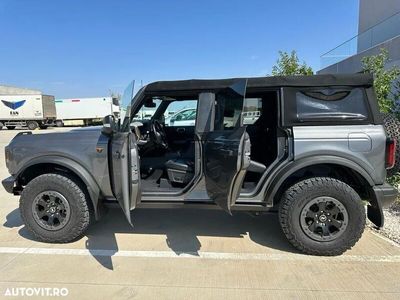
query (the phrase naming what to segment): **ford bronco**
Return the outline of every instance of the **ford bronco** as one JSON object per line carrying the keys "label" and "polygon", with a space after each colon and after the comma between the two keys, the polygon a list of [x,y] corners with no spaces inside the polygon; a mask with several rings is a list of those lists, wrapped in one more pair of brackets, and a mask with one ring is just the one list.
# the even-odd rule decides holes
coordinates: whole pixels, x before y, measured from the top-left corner
{"label": "ford bronco", "polygon": [[[5,149],[6,164],[11,176],[2,181],[6,191],[20,196],[20,212],[25,225],[39,241],[62,243],[74,240],[83,235],[92,220],[100,220],[107,202],[117,200],[130,224],[134,223],[130,211],[141,208],[177,208],[182,207],[213,208],[219,207],[230,214],[239,211],[257,212],[278,211],[280,225],[289,242],[302,252],[317,255],[338,255],[352,247],[362,235],[367,217],[378,227],[384,226],[382,209],[397,197],[397,190],[385,182],[387,169],[394,165],[395,141],[387,137],[378,108],[371,75],[359,74],[355,75],[328,75],[169,81],[151,83],[140,89],[133,98],[132,83],[125,91],[122,102],[130,102],[124,120],[115,120],[113,116],[105,116],[103,127],[86,128],[45,134],[18,133]],[[169,115],[186,108],[195,108],[193,125],[182,125],[165,122]]]}

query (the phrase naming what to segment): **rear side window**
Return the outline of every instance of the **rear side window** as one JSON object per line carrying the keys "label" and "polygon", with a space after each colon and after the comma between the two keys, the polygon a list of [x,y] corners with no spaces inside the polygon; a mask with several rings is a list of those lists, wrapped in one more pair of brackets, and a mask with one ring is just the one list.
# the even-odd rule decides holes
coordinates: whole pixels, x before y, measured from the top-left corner
{"label": "rear side window", "polygon": [[368,110],[366,104],[363,90],[360,87],[352,90],[348,90],[326,89],[320,90],[300,91],[296,93],[296,97],[297,117],[299,122],[317,121],[324,122],[324,121],[347,120],[355,120],[362,121],[368,119]]}
{"label": "rear side window", "polygon": [[331,87],[329,88],[306,88],[302,89],[286,88],[284,92],[284,101],[285,109],[284,113],[285,125],[300,125],[337,124],[366,124],[371,122],[371,115],[365,91],[363,88],[347,88]]}

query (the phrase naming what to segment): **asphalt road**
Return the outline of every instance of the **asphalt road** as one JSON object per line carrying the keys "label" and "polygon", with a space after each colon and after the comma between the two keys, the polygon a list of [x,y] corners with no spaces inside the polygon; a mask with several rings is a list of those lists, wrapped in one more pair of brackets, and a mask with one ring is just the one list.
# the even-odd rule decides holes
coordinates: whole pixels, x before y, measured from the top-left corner
{"label": "asphalt road", "polygon": [[[314,257],[297,253],[285,239],[280,229],[276,215],[253,216],[245,213],[237,213],[232,217],[220,211],[174,210],[140,210],[133,212],[134,229],[130,227],[119,209],[111,208],[105,218],[91,226],[86,236],[76,242],[68,244],[48,244],[36,242],[23,225],[18,210],[18,198],[9,194],[0,187],[0,298],[13,293],[21,292],[21,288],[29,294],[36,288],[64,289],[63,293],[74,299],[116,299],[123,298],[146,299],[287,299],[315,298],[338,299],[400,299],[400,247],[366,229],[362,238],[353,249],[338,257]],[[4,147],[18,131],[2,130],[0,134],[0,178],[8,176],[4,163]],[[46,131],[34,131],[40,133],[66,129],[50,129]]]}

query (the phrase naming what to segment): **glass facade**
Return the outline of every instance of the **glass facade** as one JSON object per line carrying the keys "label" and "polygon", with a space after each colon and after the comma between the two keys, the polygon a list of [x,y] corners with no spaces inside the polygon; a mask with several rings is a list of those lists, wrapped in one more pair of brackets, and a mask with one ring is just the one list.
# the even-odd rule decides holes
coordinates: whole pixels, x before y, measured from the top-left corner
{"label": "glass facade", "polygon": [[347,58],[377,45],[390,39],[400,35],[400,11],[390,17],[340,45],[329,51],[321,56],[321,69],[341,61]]}

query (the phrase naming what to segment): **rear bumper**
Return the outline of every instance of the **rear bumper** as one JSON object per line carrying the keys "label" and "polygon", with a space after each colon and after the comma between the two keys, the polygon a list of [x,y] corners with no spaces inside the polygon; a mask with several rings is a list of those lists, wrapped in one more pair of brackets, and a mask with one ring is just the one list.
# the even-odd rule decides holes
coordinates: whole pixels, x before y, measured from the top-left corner
{"label": "rear bumper", "polygon": [[14,193],[15,178],[13,176],[9,176],[11,177],[8,177],[2,181],[2,184],[5,190],[9,193]]}
{"label": "rear bumper", "polygon": [[391,203],[395,201],[398,195],[398,190],[390,185],[386,183],[385,184],[376,186],[373,187],[373,198],[368,206],[367,211],[368,219],[373,222],[376,226],[381,227],[384,225],[384,221],[383,208],[389,207]]}
{"label": "rear bumper", "polygon": [[377,200],[380,203],[382,208],[386,208],[390,206],[396,199],[398,195],[398,190],[392,186],[386,183],[382,185],[373,187],[374,192]]}

